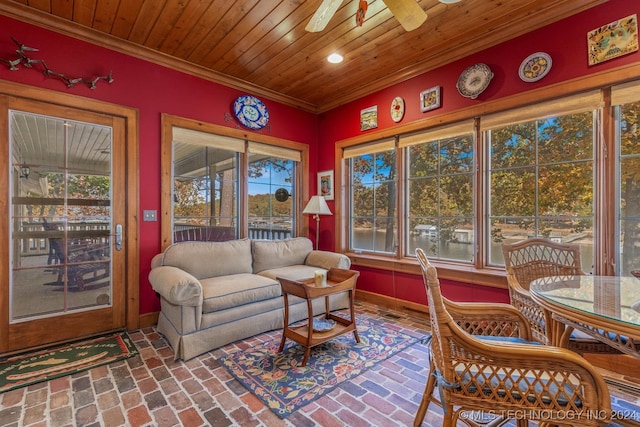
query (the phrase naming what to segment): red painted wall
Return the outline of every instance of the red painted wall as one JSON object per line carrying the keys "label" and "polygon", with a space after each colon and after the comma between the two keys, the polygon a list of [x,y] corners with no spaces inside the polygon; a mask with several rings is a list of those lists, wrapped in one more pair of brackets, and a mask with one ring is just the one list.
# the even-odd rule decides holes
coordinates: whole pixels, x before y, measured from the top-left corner
{"label": "red painted wall", "polygon": [[[612,0],[603,5],[491,48],[485,50],[387,89],[374,93],[320,115],[318,137],[319,143],[318,170],[329,170],[334,168],[335,142],[364,134],[360,129],[360,110],[378,105],[378,128],[364,132],[371,132],[417,121],[427,117],[441,115],[526,91],[640,61],[640,51],[589,67],[587,56],[587,32],[609,23],[640,11],[640,3],[624,0]],[[358,282],[359,289],[419,303],[427,302],[422,282],[413,276],[371,269],[359,268],[362,272]],[[476,99],[463,98],[457,91],[456,84],[459,76],[466,68],[477,63],[486,63],[495,74],[488,88]],[[443,280],[443,292],[454,300],[507,301],[506,291]],[[542,80],[532,83],[523,82],[518,75],[519,64],[529,55],[539,51],[547,52],[552,58],[552,69]],[[437,85],[441,86],[441,108],[422,113],[420,109],[420,92]],[[326,220],[321,223],[321,248],[330,249],[334,247],[335,221]],[[393,122],[389,113],[392,100],[397,96],[404,97],[406,108],[405,116],[399,124]],[[333,211],[335,202],[329,201],[329,206]]]}
{"label": "red painted wall", "polygon": [[[17,71],[10,71],[4,64],[0,64],[0,79],[12,81],[135,108],[139,110],[140,210],[160,210],[160,164],[161,114],[165,113],[229,127],[239,126],[235,120],[225,122],[225,113],[231,113],[233,102],[242,92],[160,66],[11,19],[0,15],[0,58],[15,58],[16,47],[10,37],[14,37],[19,42],[40,50],[29,55],[33,58],[45,60],[49,68],[71,77],[105,75],[113,70],[114,82],[110,85],[100,82],[95,90],[90,90],[87,86],[79,84],[70,89],[61,80],[45,77],[42,72],[21,68]],[[270,112],[270,128],[263,129],[261,133],[312,145],[315,154],[317,116],[262,98]],[[140,310],[142,314],[160,310],[159,301],[147,280],[151,258],[160,251],[160,222],[140,222]]]}
{"label": "red painted wall", "polygon": [[[311,160],[311,194],[315,194],[316,171],[333,169],[334,145],[336,141],[359,135],[359,111],[374,104],[379,106],[379,129],[395,126],[387,112],[394,96],[403,96],[407,104],[407,112],[401,124],[444,113],[527,90],[638,61],[638,52],[588,68],[586,52],[586,32],[600,26],[638,11],[636,2],[613,0],[605,5],[443,67],[317,116],[263,98],[270,111],[270,128],[262,131],[270,135],[309,144]],[[69,89],[62,81],[45,77],[42,73],[22,68],[13,72],[0,63],[0,79],[21,83],[131,107],[139,109],[140,165],[140,210],[160,209],[160,117],[164,113],[231,127],[238,126],[235,121],[225,121],[225,113],[230,113],[233,100],[243,92],[220,85],[5,17],[0,16],[0,58],[15,58],[15,48],[11,36],[28,46],[39,48],[32,58],[45,60],[50,68],[65,75],[88,77],[107,74],[112,69],[115,82],[111,85],[99,84],[97,89],[91,90],[81,85]],[[372,269],[362,269],[359,288],[415,302],[426,302],[421,277]],[[159,302],[147,279],[150,260],[160,249],[160,222],[140,222],[140,314],[159,310]],[[483,62],[490,66],[495,75],[489,88],[475,101],[458,96],[455,84],[460,73],[467,67],[478,62]],[[553,67],[549,75],[538,83],[524,83],[517,77],[517,69],[523,58],[536,51],[546,51],[553,57]],[[505,291],[460,283],[446,282],[444,292],[451,298],[461,300],[506,301]],[[419,92],[436,85],[442,86],[442,108],[425,113],[419,112]],[[321,246],[325,249],[334,248],[334,222],[327,217],[321,219]],[[310,236],[315,237],[315,225],[311,223]],[[335,202],[328,202],[333,211]]]}

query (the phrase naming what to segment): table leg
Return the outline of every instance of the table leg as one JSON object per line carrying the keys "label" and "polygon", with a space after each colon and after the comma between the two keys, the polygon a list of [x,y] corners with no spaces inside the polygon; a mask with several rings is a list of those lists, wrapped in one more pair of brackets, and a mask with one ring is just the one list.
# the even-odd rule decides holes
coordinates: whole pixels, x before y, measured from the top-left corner
{"label": "table leg", "polygon": [[284,317],[282,337],[280,345],[278,350],[278,354],[282,352],[284,348],[286,340],[286,332],[288,328],[289,317],[289,313],[288,296],[286,293],[283,293],[284,305]]}
{"label": "table leg", "polygon": [[304,355],[301,365],[303,367],[306,366],[310,353],[311,347],[306,346]]}

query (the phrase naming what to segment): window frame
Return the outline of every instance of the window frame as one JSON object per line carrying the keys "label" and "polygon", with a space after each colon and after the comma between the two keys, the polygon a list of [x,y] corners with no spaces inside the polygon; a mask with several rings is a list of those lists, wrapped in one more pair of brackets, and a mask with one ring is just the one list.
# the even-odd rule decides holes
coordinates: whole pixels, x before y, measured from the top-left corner
{"label": "window frame", "polygon": [[240,155],[239,170],[239,189],[238,198],[239,202],[237,218],[239,234],[238,238],[248,238],[248,184],[246,174],[248,163],[247,147],[251,142],[271,146],[276,150],[284,148],[300,152],[300,159],[299,166],[294,169],[296,174],[294,185],[298,192],[293,209],[293,233],[297,236],[303,236],[308,228],[309,220],[307,215],[302,215],[304,202],[309,199],[309,148],[307,144],[283,139],[267,135],[250,133],[240,129],[226,127],[167,114],[163,114],[161,118],[162,127],[161,144],[161,214],[159,218],[161,222],[161,250],[163,251],[173,243],[173,203],[172,199],[173,185],[173,128],[175,127],[209,133],[242,140],[245,145],[245,154]]}

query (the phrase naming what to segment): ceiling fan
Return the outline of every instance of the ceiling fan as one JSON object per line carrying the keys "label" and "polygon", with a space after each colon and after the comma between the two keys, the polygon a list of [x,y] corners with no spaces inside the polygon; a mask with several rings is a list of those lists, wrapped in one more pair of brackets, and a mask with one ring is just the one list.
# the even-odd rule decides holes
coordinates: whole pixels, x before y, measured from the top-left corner
{"label": "ceiling fan", "polygon": [[[411,31],[421,26],[427,18],[427,15],[415,0],[382,0],[406,31]],[[309,32],[318,32],[323,30],[341,5],[344,0],[323,0],[313,16],[305,28]]]}
{"label": "ceiling fan", "polygon": [[[416,0],[382,0],[387,7],[392,13],[406,31],[411,31],[417,29],[424,23],[427,18],[427,14],[420,6]],[[323,30],[341,5],[344,0],[323,0],[313,16],[305,28],[307,32],[318,32]],[[367,6],[367,0],[361,0],[357,16],[355,21],[361,26]],[[442,3],[455,3],[461,0],[438,0]]]}

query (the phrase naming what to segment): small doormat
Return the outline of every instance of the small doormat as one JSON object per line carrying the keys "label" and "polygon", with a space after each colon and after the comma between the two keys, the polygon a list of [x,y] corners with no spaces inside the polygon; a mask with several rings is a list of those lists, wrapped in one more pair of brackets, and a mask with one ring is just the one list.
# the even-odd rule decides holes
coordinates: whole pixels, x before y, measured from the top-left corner
{"label": "small doormat", "polygon": [[307,366],[300,366],[304,352],[304,347],[288,340],[288,346],[278,354],[279,340],[262,343],[254,347],[230,354],[221,360],[222,365],[226,367],[232,375],[261,400],[280,418],[284,418],[338,386],[398,352],[417,342],[419,337],[406,334],[375,319],[360,315],[356,319],[360,343],[355,342],[353,334],[349,333],[312,348]]}
{"label": "small doormat", "polygon": [[0,393],[37,383],[68,375],[128,358],[138,353],[134,344],[126,332],[117,333],[81,341],[49,349],[9,357],[0,360]]}

